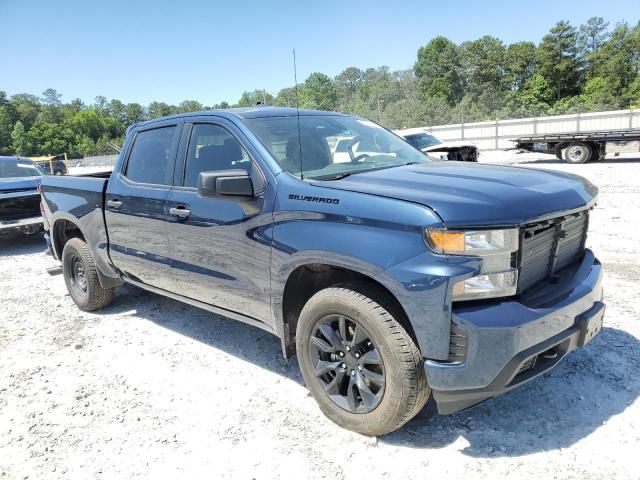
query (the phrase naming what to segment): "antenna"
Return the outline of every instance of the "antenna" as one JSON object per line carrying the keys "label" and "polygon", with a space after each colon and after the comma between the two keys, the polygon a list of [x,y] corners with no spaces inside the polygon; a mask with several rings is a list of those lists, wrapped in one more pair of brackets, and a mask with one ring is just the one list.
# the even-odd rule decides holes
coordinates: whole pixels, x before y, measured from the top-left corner
{"label": "antenna", "polygon": [[294,74],[295,92],[296,110],[297,122],[298,138],[299,148],[300,170],[301,181],[304,179],[303,171],[302,150],[301,142],[300,123],[299,105],[298,92],[297,75],[296,56],[295,49],[293,49],[293,60]]}

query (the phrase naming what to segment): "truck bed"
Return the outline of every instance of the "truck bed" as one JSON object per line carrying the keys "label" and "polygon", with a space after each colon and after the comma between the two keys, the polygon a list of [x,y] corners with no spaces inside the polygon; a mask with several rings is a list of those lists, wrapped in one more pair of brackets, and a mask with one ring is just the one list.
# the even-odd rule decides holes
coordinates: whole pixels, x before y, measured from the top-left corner
{"label": "truck bed", "polygon": [[571,141],[621,141],[640,140],[640,129],[623,129],[621,130],[608,130],[596,131],[576,132],[550,133],[524,136],[513,139],[512,141],[521,143],[534,142],[545,142],[554,141],[558,142]]}
{"label": "truck bed", "polygon": [[[108,262],[107,253],[108,239],[105,225],[103,208],[105,193],[109,174],[98,174],[75,176],[44,176],[41,185],[44,214],[44,226],[56,246],[56,239],[61,238],[68,234],[69,225],[76,225],[82,236],[94,252],[99,252],[96,256],[96,263],[102,266],[102,262]],[[60,257],[62,251],[55,251],[56,256]]]}

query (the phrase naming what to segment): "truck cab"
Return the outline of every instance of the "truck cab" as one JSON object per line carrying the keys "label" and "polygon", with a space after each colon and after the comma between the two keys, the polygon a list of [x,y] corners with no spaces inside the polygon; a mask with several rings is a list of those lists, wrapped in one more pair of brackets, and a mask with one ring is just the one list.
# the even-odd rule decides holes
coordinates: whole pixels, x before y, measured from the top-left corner
{"label": "truck cab", "polygon": [[[130,126],[119,160],[110,175],[44,178],[43,203],[52,252],[60,261],[69,293],[81,310],[96,310],[113,301],[115,288],[125,282],[247,323],[279,336],[285,356],[297,355],[305,382],[324,413],[341,426],[370,435],[388,433],[409,421],[432,396],[442,414],[459,411],[499,395],[548,371],[571,351],[588,343],[602,328],[603,311],[600,263],[586,246],[589,214],[597,199],[597,188],[580,176],[464,162],[434,162],[400,137],[367,119],[321,111],[260,107],[181,114]],[[337,141],[346,142],[338,159],[332,149]]]}

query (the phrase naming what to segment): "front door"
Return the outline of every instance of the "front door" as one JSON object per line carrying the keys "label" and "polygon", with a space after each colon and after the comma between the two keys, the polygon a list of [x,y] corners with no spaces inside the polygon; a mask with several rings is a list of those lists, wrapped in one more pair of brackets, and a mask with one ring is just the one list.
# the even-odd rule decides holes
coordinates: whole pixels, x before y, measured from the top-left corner
{"label": "front door", "polygon": [[137,132],[127,157],[118,171],[109,181],[105,199],[105,219],[109,236],[110,256],[115,266],[129,279],[167,290],[175,291],[175,284],[171,275],[166,221],[168,217],[167,203],[180,131],[180,125],[169,125]]}
{"label": "front door", "polygon": [[[184,152],[184,161],[179,161],[174,181],[175,185],[169,193],[168,207],[171,214],[167,224],[172,272],[180,294],[224,309],[239,312],[271,324],[269,310],[270,262],[271,247],[269,241],[265,241],[264,229],[271,228],[273,195],[259,168],[239,140],[239,132],[235,132],[231,125],[212,123],[193,123],[188,144]],[[225,197],[207,198],[199,197],[196,189],[199,172],[244,169],[250,173],[256,192],[254,197]]]}

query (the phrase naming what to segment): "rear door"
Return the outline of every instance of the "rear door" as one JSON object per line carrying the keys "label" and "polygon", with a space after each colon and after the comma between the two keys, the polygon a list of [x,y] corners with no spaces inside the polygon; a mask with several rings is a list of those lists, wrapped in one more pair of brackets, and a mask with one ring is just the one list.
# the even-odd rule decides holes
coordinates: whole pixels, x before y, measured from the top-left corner
{"label": "rear door", "polygon": [[168,217],[167,202],[182,125],[174,122],[138,131],[130,145],[118,172],[114,172],[108,184],[105,201],[105,218],[109,240],[109,249],[111,258],[115,266],[129,279],[167,290],[175,291],[175,285],[171,275],[166,222]]}
{"label": "rear door", "polygon": [[[270,265],[271,245],[265,231],[271,227],[275,191],[265,180],[264,173],[255,160],[256,155],[240,133],[231,123],[223,119],[215,121],[209,120],[185,126],[184,143],[177,164],[173,188],[168,197],[168,207],[173,213],[167,225],[170,245],[172,271],[179,292],[183,295],[224,309],[239,312],[271,324],[269,309]],[[254,197],[225,197],[207,198],[199,197],[196,189],[199,172],[243,169],[250,173],[256,193]]]}

